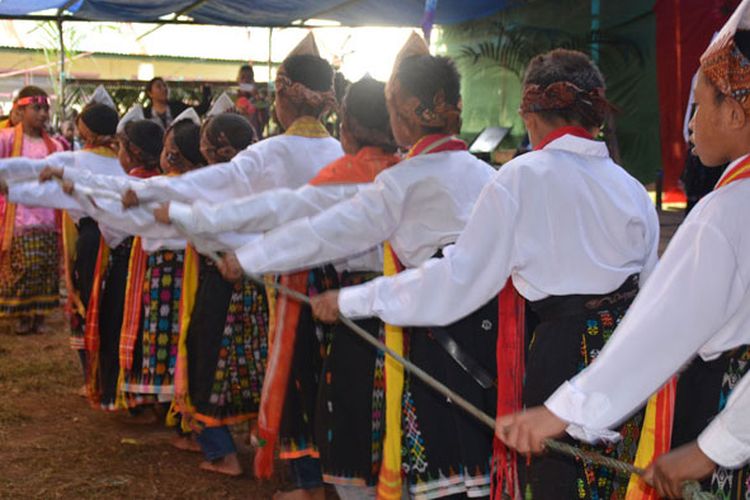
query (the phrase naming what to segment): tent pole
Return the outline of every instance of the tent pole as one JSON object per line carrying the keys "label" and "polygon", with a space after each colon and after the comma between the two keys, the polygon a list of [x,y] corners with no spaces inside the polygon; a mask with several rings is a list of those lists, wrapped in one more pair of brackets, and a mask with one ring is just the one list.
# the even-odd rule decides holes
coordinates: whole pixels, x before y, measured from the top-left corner
{"label": "tent pole", "polygon": [[59,65],[59,91],[58,100],[59,104],[58,111],[58,125],[61,124],[65,117],[65,83],[66,79],[65,74],[65,69],[66,55],[64,41],[63,23],[65,10],[69,8],[76,3],[76,0],[68,0],[65,4],[60,7],[57,12],[56,24],[58,29],[59,39],[60,60]]}
{"label": "tent pole", "polygon": [[272,45],[273,27],[269,27],[268,38],[268,62],[267,60],[268,68],[268,83],[272,82],[272,73],[271,75],[272,67]]}
{"label": "tent pole", "polygon": [[58,114],[58,126],[64,120],[65,104],[65,64],[66,60],[65,53],[65,48],[63,30],[63,18],[58,16],[57,24],[59,35],[60,64],[59,71]]}

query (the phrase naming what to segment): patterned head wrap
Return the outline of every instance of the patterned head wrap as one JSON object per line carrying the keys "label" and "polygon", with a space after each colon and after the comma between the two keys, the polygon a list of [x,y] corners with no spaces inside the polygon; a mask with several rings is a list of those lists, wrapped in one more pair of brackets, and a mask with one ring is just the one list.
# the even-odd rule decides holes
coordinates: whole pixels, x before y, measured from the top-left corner
{"label": "patterned head wrap", "polygon": [[[278,70],[275,82],[275,86],[276,92],[283,95],[296,105],[307,105],[313,108],[317,108],[322,107],[323,113],[337,108],[337,103],[334,90],[332,84],[330,89],[325,91],[316,91],[309,88],[298,82],[295,82],[290,79],[282,66]],[[305,55],[311,55],[321,57],[313,33],[309,32],[287,56],[287,58],[294,56]]]}
{"label": "patterned head wrap", "polygon": [[750,99],[746,99],[750,93],[750,61],[737,47],[735,39],[736,32],[750,30],[750,0],[743,0],[701,57],[701,69],[704,74],[721,93],[738,101],[744,109],[750,111]]}
{"label": "patterned head wrap", "polygon": [[559,81],[545,86],[530,84],[525,86],[520,108],[521,112],[537,112],[562,110],[575,108],[581,114],[591,118],[593,122],[602,122],[607,113],[615,108],[607,101],[604,95],[604,88],[597,88],[587,91],[568,81]]}
{"label": "patterned head wrap", "polygon": [[320,108],[324,112],[331,110],[336,109],[337,104],[334,90],[332,86],[327,91],[316,91],[309,88],[299,82],[292,81],[286,74],[282,65],[276,76],[275,84],[276,92],[288,99],[296,105],[307,105],[316,109]]}

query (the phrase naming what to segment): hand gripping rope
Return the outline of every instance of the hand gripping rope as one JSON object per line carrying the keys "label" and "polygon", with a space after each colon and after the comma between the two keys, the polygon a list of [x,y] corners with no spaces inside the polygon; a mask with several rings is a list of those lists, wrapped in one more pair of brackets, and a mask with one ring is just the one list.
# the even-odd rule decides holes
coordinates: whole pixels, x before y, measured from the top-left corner
{"label": "hand gripping rope", "polygon": [[[411,362],[399,355],[348,318],[339,314],[339,320],[360,338],[402,365],[404,369],[437,392],[447,398],[450,402],[463,410],[484,424],[494,432],[495,426],[495,419],[478,408]],[[635,474],[642,477],[645,470],[628,463],[608,457],[592,451],[585,451],[566,443],[547,438],[544,443],[545,448],[571,457],[586,463],[602,466],[626,475]],[[256,275],[247,274],[248,278],[259,285],[272,288],[304,304],[311,305],[310,298],[306,295],[276,283],[268,283]],[[715,495],[701,491],[698,481],[687,481],[683,484],[682,493],[685,500],[715,500]],[[181,225],[173,221],[174,226],[203,253],[217,263],[222,260],[217,252],[203,250],[206,246],[201,237],[192,234]],[[87,196],[96,197],[112,198],[114,194],[93,189],[76,187]]]}
{"label": "hand gripping rope", "polygon": [[[385,353],[402,365],[404,369],[437,392],[444,396],[453,404],[457,406],[481,422],[494,431],[495,427],[495,419],[485,413],[417,366],[392,350],[360,327],[349,318],[339,315],[339,320],[360,338],[379,350]],[[604,456],[596,452],[586,451],[557,440],[547,439],[544,444],[546,449],[578,459],[583,462],[602,466],[627,475],[634,474],[642,476],[645,470],[625,462]],[[683,484],[682,493],[685,500],[715,500],[715,496],[710,493],[701,491],[699,482],[694,481],[688,481]],[[257,276],[248,275],[249,279],[260,285],[272,287],[280,293],[284,294],[304,304],[310,304],[309,297],[296,291],[275,283],[267,283]],[[218,258],[218,255],[211,255],[211,258]]]}

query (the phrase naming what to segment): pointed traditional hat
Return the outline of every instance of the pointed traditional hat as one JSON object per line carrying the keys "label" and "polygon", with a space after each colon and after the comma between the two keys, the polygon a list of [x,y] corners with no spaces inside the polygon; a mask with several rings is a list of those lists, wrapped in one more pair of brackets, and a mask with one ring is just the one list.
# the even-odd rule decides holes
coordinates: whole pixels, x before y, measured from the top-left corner
{"label": "pointed traditional hat", "polygon": [[392,86],[401,63],[408,57],[420,55],[429,55],[429,48],[423,38],[415,32],[413,30],[409,37],[397,55],[395,59],[391,75],[386,85],[386,92],[388,92],[388,88]]}
{"label": "pointed traditional hat", "polygon": [[88,100],[88,104],[93,103],[103,104],[113,109],[117,109],[112,98],[103,85],[98,85]]}
{"label": "pointed traditional hat", "polygon": [[126,124],[131,121],[143,120],[145,118],[144,116],[143,109],[141,105],[136,103],[128,111],[120,120],[117,126],[117,133],[121,133],[123,131]]}
{"label": "pointed traditional hat", "polygon": [[723,94],[732,97],[741,103],[745,109],[750,109],[750,99],[746,99],[750,93],[750,60],[741,52],[736,43],[736,37],[739,32],[750,30],[750,0],[743,0],[726,23],[722,28],[701,57],[701,70],[706,76],[718,89]]}
{"label": "pointed traditional hat", "polygon": [[189,107],[182,112],[172,121],[172,125],[184,120],[188,120],[194,123],[199,126],[201,125],[201,120],[199,116],[193,107]]}
{"label": "pointed traditional hat", "polygon": [[290,51],[287,57],[302,55],[312,55],[320,57],[319,50],[312,32],[308,32],[308,34],[299,42],[295,48]]}
{"label": "pointed traditional hat", "polygon": [[228,111],[234,108],[234,104],[231,98],[226,94],[228,93],[224,92],[213,102],[212,106],[208,112],[207,111],[206,117],[210,117],[218,115]]}

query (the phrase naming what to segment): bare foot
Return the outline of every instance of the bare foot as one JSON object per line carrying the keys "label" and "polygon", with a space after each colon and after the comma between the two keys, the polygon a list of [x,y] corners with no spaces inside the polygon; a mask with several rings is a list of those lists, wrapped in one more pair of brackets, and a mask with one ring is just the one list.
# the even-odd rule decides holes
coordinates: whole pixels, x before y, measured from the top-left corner
{"label": "bare foot", "polygon": [[273,500],[325,500],[325,491],[323,487],[308,490],[306,489],[297,489],[285,492],[276,492],[273,497]]}
{"label": "bare foot", "polygon": [[206,461],[202,462],[199,467],[203,470],[214,472],[236,477],[241,475],[243,471],[241,467],[236,453],[231,454],[212,462]]}
{"label": "bare foot", "polygon": [[197,452],[201,452],[201,448],[192,435],[182,435],[173,437],[170,443],[173,447],[184,451]]}
{"label": "bare foot", "polygon": [[88,396],[88,393],[86,385],[85,384],[76,391],[77,395],[84,398]]}

